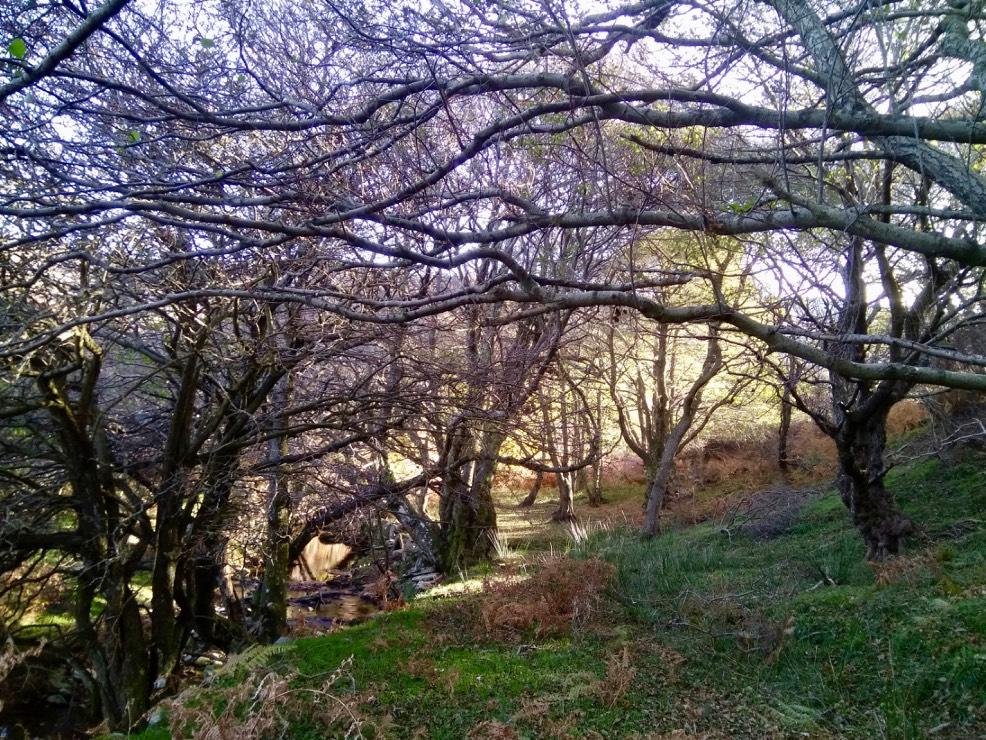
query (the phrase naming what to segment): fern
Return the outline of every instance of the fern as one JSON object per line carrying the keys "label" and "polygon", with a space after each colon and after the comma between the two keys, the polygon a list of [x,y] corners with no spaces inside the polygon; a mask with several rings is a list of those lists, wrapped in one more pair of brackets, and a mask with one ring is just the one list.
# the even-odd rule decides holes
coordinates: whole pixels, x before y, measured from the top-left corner
{"label": "fern", "polygon": [[218,678],[232,675],[237,669],[242,669],[249,673],[274,658],[285,654],[294,647],[289,643],[280,644],[255,644],[230,657],[224,665],[217,669],[214,676]]}

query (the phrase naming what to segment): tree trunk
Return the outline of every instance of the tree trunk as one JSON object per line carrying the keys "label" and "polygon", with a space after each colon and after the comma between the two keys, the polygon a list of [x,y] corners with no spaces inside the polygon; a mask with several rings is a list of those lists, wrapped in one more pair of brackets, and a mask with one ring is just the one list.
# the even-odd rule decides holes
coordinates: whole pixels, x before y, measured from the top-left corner
{"label": "tree trunk", "polygon": [[[245,640],[246,633],[239,604],[227,600],[229,618],[219,615],[216,610],[216,597],[221,584],[227,541],[225,516],[232,490],[240,452],[233,444],[210,457],[204,477],[204,497],[191,528],[189,542],[191,554],[185,561],[185,584],[195,630],[203,641],[217,646],[228,652],[234,645]],[[222,439],[228,443],[237,439],[240,420],[237,414],[231,418]],[[256,405],[250,408],[251,414],[266,395],[258,395]]]}
{"label": "tree trunk", "polygon": [[[892,406],[904,396],[911,384],[885,381],[874,389],[866,382],[851,380],[831,371],[833,421],[827,431],[836,443],[838,462],[837,484],[843,501],[849,510],[854,524],[862,536],[867,549],[866,559],[877,560],[900,553],[904,538],[913,530],[913,523],[901,513],[892,494],[885,488],[884,479],[887,469],[884,463],[887,417]],[[848,333],[864,333],[868,330],[863,265],[863,242],[855,238],[848,253],[845,268],[847,295],[840,322],[840,331]],[[898,334],[905,322],[914,320],[903,308],[897,285],[881,266],[885,287],[891,300],[893,330]],[[830,350],[834,355],[857,361],[865,359],[864,348],[848,343],[837,343]]]}
{"label": "tree trunk", "polygon": [[440,564],[443,571],[449,573],[464,566],[487,558],[492,550],[492,541],[497,529],[496,513],[492,495],[492,485],[497,463],[497,456],[506,436],[498,430],[489,430],[482,433],[478,453],[473,464],[458,465],[453,461],[468,449],[471,433],[464,429],[456,432],[457,441],[453,444],[449,456],[451,463],[446,471],[440,508]]}
{"label": "tree trunk", "polygon": [[[645,536],[652,537],[657,534],[659,516],[664,504],[673,469],[674,458],[677,451],[676,428],[667,442],[646,493],[646,500],[645,519],[642,531]],[[680,436],[688,429],[686,425]]]}
{"label": "tree trunk", "polygon": [[558,506],[551,516],[552,521],[561,522],[573,521],[576,520],[574,509],[574,475],[570,473],[560,473],[556,475],[559,494]]}
{"label": "tree trunk", "polygon": [[889,407],[861,418],[847,419],[835,436],[838,456],[837,485],[843,501],[851,513],[853,522],[863,537],[867,550],[866,559],[879,560],[901,553],[905,537],[913,532],[913,522],[901,512],[892,493],[884,485],[885,468],[884,457],[886,442],[886,421]]}
{"label": "tree trunk", "polygon": [[268,493],[266,511],[266,541],[263,551],[263,573],[256,600],[259,638],[267,642],[273,642],[287,631],[287,587],[290,568],[290,552],[291,536],[290,529],[291,497],[287,479],[284,474],[282,459],[289,453],[288,440],[284,435],[284,421],[278,412],[288,406],[292,389],[291,377],[288,373],[274,389],[269,406],[271,416],[270,427],[273,437],[268,441],[267,462],[271,467],[268,476]]}
{"label": "tree trunk", "polygon": [[542,471],[537,471],[535,479],[529,492],[525,498],[519,503],[519,507],[526,508],[532,507],[535,503],[543,482],[544,475]]}
{"label": "tree trunk", "polygon": [[263,576],[258,598],[259,635],[262,640],[272,642],[283,634],[287,627],[287,595],[288,576],[290,569],[290,496],[286,481],[280,480],[271,484],[272,489],[267,511],[268,539],[263,555],[264,561]]}
{"label": "tree trunk", "polygon": [[451,573],[456,569],[489,557],[492,546],[491,538],[496,532],[496,514],[491,499],[482,497],[485,492],[481,486],[475,490],[482,498],[476,498],[472,487],[462,486],[454,486],[447,489],[442,501],[441,512],[441,522],[442,545],[439,556],[441,568],[445,573]]}
{"label": "tree trunk", "polygon": [[591,466],[591,479],[588,486],[588,504],[592,507],[598,507],[604,503],[604,499],[602,493],[602,461],[597,450],[597,457]]}
{"label": "tree trunk", "polygon": [[[99,691],[101,713],[112,731],[130,731],[149,708],[152,685],[150,653],[136,597],[128,584],[130,575],[119,558],[108,556],[98,560],[96,550],[91,550],[85,557],[86,566],[79,577],[75,600],[75,624],[87,652]],[[99,618],[102,627],[98,631],[93,621],[94,602],[98,594],[106,601]]]}
{"label": "tree trunk", "polygon": [[163,493],[158,502],[153,564],[151,578],[151,638],[155,656],[152,668],[156,676],[168,679],[177,666],[184,637],[175,606],[175,587],[178,563],[181,555],[182,540],[179,528],[180,509],[178,503],[180,479],[176,476],[166,482]]}
{"label": "tree trunk", "polygon": [[780,415],[780,421],[778,429],[778,453],[777,462],[779,471],[786,479],[790,474],[790,464],[788,446],[792,414],[791,393],[787,380],[784,385],[781,402]]}
{"label": "tree trunk", "polygon": [[176,593],[178,566],[182,556],[184,534],[188,521],[182,510],[182,498],[185,493],[185,459],[199,376],[198,357],[193,352],[185,362],[181,383],[172,415],[165,450],[163,476],[157,492],[154,551],[152,570],[151,621],[151,638],[153,653],[152,669],[155,676],[169,680],[178,664],[182,648],[187,637],[187,626],[180,623],[176,608]]}
{"label": "tree trunk", "polygon": [[151,683],[149,655],[136,598],[132,591],[124,585],[116,585],[112,593],[107,593],[105,582],[101,590],[108,600],[102,616],[106,629],[97,634],[90,621],[90,613],[96,588],[90,585],[80,586],[80,596],[77,601],[77,623],[86,642],[98,686],[103,716],[111,730],[127,732],[136,726],[150,706]]}
{"label": "tree trunk", "polygon": [[603,471],[602,452],[602,389],[597,387],[594,422],[594,433],[592,443],[595,459],[591,467],[592,478],[588,493],[588,502],[591,507],[597,507],[604,503],[602,492],[602,475]]}
{"label": "tree trunk", "polygon": [[150,705],[151,678],[149,668],[148,652],[136,597],[129,587],[120,587],[115,597],[116,604],[107,606],[105,613],[107,628],[114,638],[105,642],[113,690],[116,695],[116,706],[113,711],[117,716],[117,729],[131,729],[138,724]]}
{"label": "tree trunk", "polygon": [[698,412],[704,389],[720,370],[723,364],[719,343],[718,331],[716,327],[710,325],[710,336],[708,340],[707,351],[701,374],[692,384],[682,403],[681,415],[663,441],[656,471],[647,492],[644,524],[642,530],[643,536],[652,537],[657,534],[659,517],[674,470],[674,459],[685,440],[686,435],[691,427]]}
{"label": "tree trunk", "polygon": [[[72,506],[77,518],[77,533],[83,536],[79,554],[82,567],[77,578],[74,621],[91,663],[99,690],[102,714],[111,730],[130,731],[149,708],[152,683],[150,651],[136,598],[129,584],[144,548],[140,545],[129,548],[113,474],[114,466],[100,417],[96,387],[101,369],[102,352],[86,333],[80,333],[78,342],[69,358],[81,366],[81,375],[75,400],[63,373],[47,379],[39,374],[38,383],[57,431],[57,437],[71,491]],[[97,594],[106,601],[99,618],[102,628],[98,631],[93,622],[93,609]]]}

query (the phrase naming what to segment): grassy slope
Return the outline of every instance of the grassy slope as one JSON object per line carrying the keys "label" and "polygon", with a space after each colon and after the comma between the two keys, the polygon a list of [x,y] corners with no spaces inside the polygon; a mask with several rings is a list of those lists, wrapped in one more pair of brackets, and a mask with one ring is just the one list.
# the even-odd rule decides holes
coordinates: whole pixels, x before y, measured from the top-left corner
{"label": "grassy slope", "polygon": [[[350,674],[331,688],[363,717],[376,719],[387,737],[465,737],[634,736],[676,732],[723,737],[800,736],[877,737],[986,737],[986,478],[981,457],[947,468],[932,460],[892,473],[890,483],[923,531],[908,556],[878,571],[862,561],[863,550],[836,496],[813,499],[788,531],[766,542],[754,542],[740,533],[727,536],[711,525],[694,526],[645,543],[629,530],[595,534],[575,555],[604,557],[616,566],[613,614],[598,628],[565,638],[504,643],[472,638],[455,609],[467,611],[469,595],[419,599],[409,608],[327,637],[299,640],[273,663],[299,675],[291,683],[301,694],[352,655]],[[311,715],[292,716],[289,733],[295,737],[332,737]]]}

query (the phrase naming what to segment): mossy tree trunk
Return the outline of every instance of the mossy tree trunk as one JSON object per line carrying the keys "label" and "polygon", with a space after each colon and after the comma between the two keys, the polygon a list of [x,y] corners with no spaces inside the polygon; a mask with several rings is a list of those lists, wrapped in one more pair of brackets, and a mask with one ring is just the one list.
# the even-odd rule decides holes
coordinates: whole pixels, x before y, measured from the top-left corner
{"label": "mossy tree trunk", "polygon": [[161,483],[158,487],[151,586],[151,640],[154,652],[152,671],[154,676],[170,680],[177,665],[189,631],[180,623],[176,603],[184,601],[178,585],[178,570],[184,547],[183,537],[189,520],[183,509],[183,499],[186,494],[186,473],[188,448],[194,411],[194,403],[200,372],[198,351],[205,335],[203,331],[195,342],[195,349],[185,359],[174,409],[171,416],[165,450]]}
{"label": "mossy tree trunk", "polygon": [[[488,429],[481,433],[478,445],[474,445],[471,432],[463,427],[454,433],[454,441],[449,450],[458,457],[450,459],[445,471],[440,508],[439,543],[439,559],[442,570],[447,573],[489,557],[497,529],[497,521],[492,488],[499,452],[506,435],[498,429]],[[462,464],[458,461],[473,456],[473,462]]]}
{"label": "mossy tree trunk", "polygon": [[192,524],[188,546],[190,551],[184,562],[184,592],[187,597],[191,623],[200,639],[228,651],[246,637],[244,625],[237,623],[236,609],[228,610],[229,617],[221,616],[216,609],[216,602],[222,576],[227,540],[224,517],[232,488],[234,472],[239,456],[236,446],[231,446],[226,453],[216,455],[211,462],[202,503]]}
{"label": "mossy tree trunk", "polygon": [[268,540],[264,554],[264,567],[262,584],[258,592],[261,596],[258,612],[260,638],[266,641],[274,641],[287,630],[288,577],[290,570],[290,495],[283,485],[271,499],[268,510]]}
{"label": "mossy tree trunk", "polygon": [[266,541],[263,551],[263,569],[260,587],[257,592],[257,616],[259,637],[264,641],[273,642],[287,630],[288,577],[290,569],[290,546],[291,542],[290,519],[292,501],[288,482],[281,461],[288,452],[288,440],[284,433],[284,421],[276,412],[287,407],[291,393],[290,377],[286,377],[274,390],[270,404],[272,413],[271,429],[272,437],[268,443],[268,494],[266,504]]}
{"label": "mossy tree trunk", "polygon": [[901,553],[906,536],[913,532],[913,522],[901,512],[892,492],[887,489],[884,483],[885,474],[886,422],[890,406],[884,405],[865,418],[858,418],[844,424],[837,432],[835,437],[838,454],[838,466],[837,485],[843,501],[850,512],[854,524],[861,534],[867,549],[867,559],[878,560]]}

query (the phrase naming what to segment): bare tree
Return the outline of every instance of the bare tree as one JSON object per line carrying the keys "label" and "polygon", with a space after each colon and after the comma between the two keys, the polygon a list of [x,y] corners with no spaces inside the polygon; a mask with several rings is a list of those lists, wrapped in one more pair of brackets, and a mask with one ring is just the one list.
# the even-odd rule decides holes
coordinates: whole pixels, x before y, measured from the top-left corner
{"label": "bare tree", "polygon": [[[393,498],[433,482],[442,492],[438,540],[446,565],[483,553],[495,520],[489,487],[511,425],[535,390],[558,326],[571,311],[615,307],[659,328],[691,324],[796,358],[829,375],[833,414],[815,416],[839,445],[840,488],[873,558],[898,552],[910,526],[883,484],[885,421],[890,406],[918,384],[986,391],[985,360],[952,340],[982,319],[986,180],[981,173],[983,22],[970,6],[864,2],[838,10],[810,0],[724,0],[702,5],[653,0],[604,8],[526,0],[511,3],[368,6],[357,0],[322,5],[230,2],[193,6],[162,0],[148,4],[108,2],[89,14],[69,4],[11,6],[0,11],[5,38],[22,40],[1,59],[0,204],[0,356],[13,380],[0,390],[4,423],[4,572],[45,571],[39,552],[56,551],[74,580],[77,615],[112,728],[129,728],[191,631],[227,644],[244,631],[215,608],[230,506],[250,474],[311,476],[291,545],[335,511]],[[459,323],[447,353],[449,398],[421,399],[444,389],[409,370],[389,385],[389,328]],[[386,481],[384,454],[429,436],[418,475]],[[150,638],[145,637],[131,579],[146,554],[154,556]],[[276,340],[277,314],[296,312],[322,333],[294,351]],[[732,237],[733,266],[673,256],[683,237],[708,257],[709,236]],[[740,274],[759,289],[735,295],[716,288]],[[332,390],[317,399],[303,395],[301,377]],[[97,595],[109,605],[98,621],[90,616]],[[322,477],[311,472],[317,460],[334,460]],[[718,365],[714,340],[707,347],[708,369]],[[333,459],[344,448],[362,465]],[[283,509],[269,524],[283,536]],[[672,257],[655,268],[654,249]]]}

